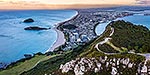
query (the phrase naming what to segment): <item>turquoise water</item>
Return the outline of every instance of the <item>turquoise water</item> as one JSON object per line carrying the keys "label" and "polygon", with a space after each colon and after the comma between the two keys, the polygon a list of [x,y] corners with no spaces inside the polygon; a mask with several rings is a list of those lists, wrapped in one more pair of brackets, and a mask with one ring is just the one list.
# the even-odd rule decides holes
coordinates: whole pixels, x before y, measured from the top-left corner
{"label": "turquoise water", "polygon": [[102,23],[98,25],[97,26],[95,30],[95,31],[97,35],[101,35],[105,30],[106,26],[111,22],[105,22],[107,23]]}
{"label": "turquoise water", "polygon": [[[123,20],[128,21],[134,24],[139,25],[143,25],[150,29],[150,16],[145,16],[142,14],[136,14],[132,16],[129,16],[121,18],[116,19],[115,21],[118,20]],[[97,35],[103,34],[102,33],[105,31],[105,27],[111,22],[106,22],[108,23],[103,23],[98,25],[96,28],[96,30],[95,30]]]}
{"label": "turquoise water", "polygon": [[[49,27],[53,28],[54,26],[54,24],[64,21],[74,16],[77,12],[73,10],[24,10],[20,11],[0,11],[0,63],[6,63],[7,64],[15,61],[20,59],[24,57],[24,54],[31,54],[39,52],[43,52],[43,53],[51,47],[56,40],[57,38],[57,32],[52,29],[48,30],[36,31],[25,31],[24,29],[25,27],[34,26],[38,26],[47,28]],[[32,18],[36,21],[32,23],[23,23],[23,19],[24,20],[28,18]],[[1,64],[0,65],[1,67]]]}

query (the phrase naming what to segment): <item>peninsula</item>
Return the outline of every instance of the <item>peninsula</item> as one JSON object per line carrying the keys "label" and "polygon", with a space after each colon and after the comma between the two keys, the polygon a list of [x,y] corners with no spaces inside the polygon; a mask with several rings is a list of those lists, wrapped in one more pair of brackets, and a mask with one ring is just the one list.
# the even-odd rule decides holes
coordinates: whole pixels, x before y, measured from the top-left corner
{"label": "peninsula", "polygon": [[91,9],[85,9],[81,10],[78,10],[77,9],[78,13],[76,16],[69,20],[58,24],[58,25],[57,29],[61,30],[64,34],[65,35],[66,43],[63,45],[62,50],[67,50],[75,48],[88,42],[91,40],[92,40],[98,36],[95,32],[95,30],[96,26],[102,23],[108,22],[116,19],[119,18],[127,16],[130,16],[134,14],[126,12],[121,11],[123,12],[113,11],[108,11],[104,9],[105,10],[99,9],[95,10],[93,9],[89,10]]}
{"label": "peninsula", "polygon": [[[59,35],[58,37],[61,42],[56,42],[53,47],[50,48],[45,54],[39,53],[36,54],[28,59],[14,63],[13,65],[9,65],[6,69],[0,71],[0,75],[5,75],[9,74],[16,75],[71,75],[100,75],[98,74],[107,75],[121,75],[150,74],[150,64],[148,54],[144,54],[144,53],[148,53],[150,48],[149,47],[150,30],[144,26],[132,24],[132,23],[121,20],[117,21],[114,21],[113,20],[127,16],[131,16],[135,13],[123,11],[116,8],[97,8],[93,9],[76,9],[79,13],[71,19],[67,21],[57,24],[55,28]],[[113,21],[112,22],[107,25],[105,31],[100,35],[96,35],[95,30],[96,26],[102,23],[109,22],[109,21]],[[53,52],[50,50],[54,50]],[[64,35],[61,34],[63,33]],[[63,36],[62,38],[60,37]]]}

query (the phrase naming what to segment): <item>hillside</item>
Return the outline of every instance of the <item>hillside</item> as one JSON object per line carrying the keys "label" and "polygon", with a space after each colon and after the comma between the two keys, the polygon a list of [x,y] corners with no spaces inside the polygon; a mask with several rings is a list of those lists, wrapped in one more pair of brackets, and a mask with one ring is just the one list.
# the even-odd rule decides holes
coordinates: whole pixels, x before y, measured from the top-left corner
{"label": "hillside", "polygon": [[[141,74],[148,73],[147,68],[148,70],[147,66],[150,65],[148,61],[145,61],[145,58],[142,56],[138,55],[134,53],[133,54],[129,51],[133,50],[136,52],[149,52],[149,47],[148,49],[144,49],[143,47],[138,45],[138,44],[142,44],[144,46],[148,45],[146,44],[149,40],[149,34],[150,32],[146,27],[133,25],[133,24],[128,22],[122,21],[117,21],[115,22],[111,22],[107,27],[104,33],[100,36],[93,40],[92,40],[85,45],[82,45],[77,48],[74,49],[66,52],[65,53],[60,55],[41,62],[36,66],[32,69],[21,74],[22,75],[42,75],[46,74],[59,75],[85,75],[100,75],[98,74],[106,75],[117,74],[128,75]],[[108,38],[111,38],[106,41],[103,41]],[[136,46],[140,47],[136,50]],[[127,42],[126,43],[127,40],[131,40]],[[98,45],[98,48],[95,46]],[[142,47],[142,51],[140,51],[141,49]],[[146,67],[146,70],[142,70],[145,69]],[[136,44],[131,44],[134,43]]]}
{"label": "hillside", "polygon": [[114,28],[115,32],[112,36],[111,38],[114,38],[110,41],[116,46],[119,47],[123,47],[127,48],[128,51],[132,50],[133,51],[137,53],[146,53],[148,52],[149,54],[150,50],[150,30],[147,28],[141,25],[133,25],[132,23],[128,22],[120,21],[116,21],[118,22],[114,22],[111,24],[109,25]]}
{"label": "hillside", "polygon": [[114,32],[112,36],[109,36],[109,38],[113,38],[112,39],[108,41],[104,44],[103,45],[99,45],[99,49],[103,51],[104,52],[109,53],[124,52],[122,53],[127,52],[142,53],[149,53],[150,51],[150,30],[147,28],[141,25],[133,25],[132,23],[123,21],[118,21],[116,22],[112,22],[106,27],[110,27],[114,28]]}

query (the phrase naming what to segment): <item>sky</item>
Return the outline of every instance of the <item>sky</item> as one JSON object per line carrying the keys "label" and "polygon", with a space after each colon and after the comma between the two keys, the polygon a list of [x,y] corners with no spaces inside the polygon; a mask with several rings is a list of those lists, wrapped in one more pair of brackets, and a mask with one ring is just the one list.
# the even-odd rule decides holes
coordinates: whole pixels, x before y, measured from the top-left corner
{"label": "sky", "polygon": [[0,9],[35,9],[33,8],[41,9],[46,8],[44,9],[51,8],[67,8],[68,6],[69,5],[82,4],[86,5],[84,4],[93,5],[150,5],[150,0],[0,0]]}

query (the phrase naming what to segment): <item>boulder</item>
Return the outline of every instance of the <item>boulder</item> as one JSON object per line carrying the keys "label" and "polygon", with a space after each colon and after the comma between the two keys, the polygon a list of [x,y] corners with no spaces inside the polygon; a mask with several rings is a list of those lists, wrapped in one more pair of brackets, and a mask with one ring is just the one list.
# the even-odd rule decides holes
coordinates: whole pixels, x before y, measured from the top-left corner
{"label": "boulder", "polygon": [[33,56],[30,54],[24,54],[24,57],[27,58],[31,58]]}
{"label": "boulder", "polygon": [[30,23],[35,21],[31,18],[24,20],[24,23]]}
{"label": "boulder", "polygon": [[46,30],[51,28],[42,28],[35,26],[33,27],[27,27],[23,29],[26,30]]}

